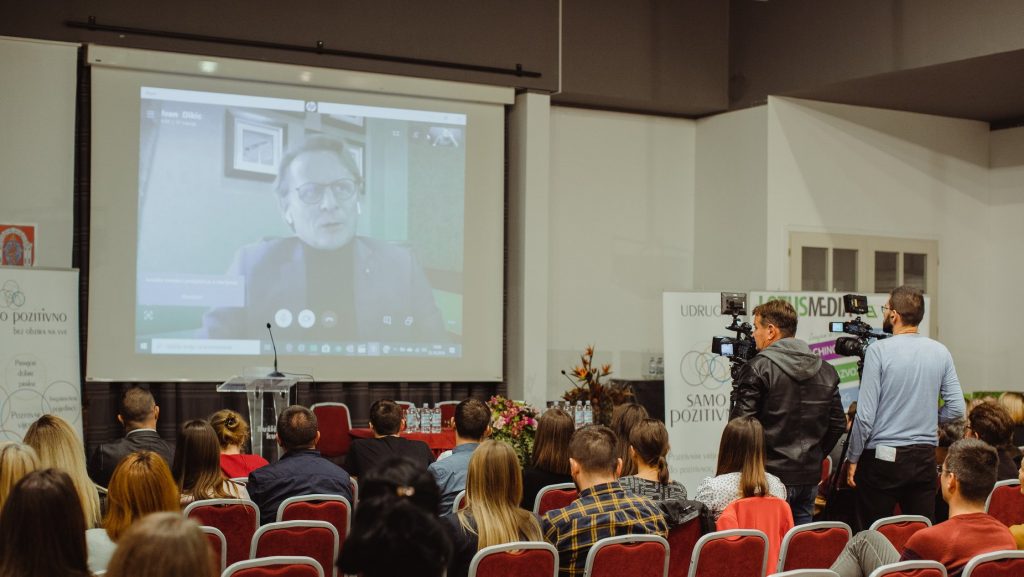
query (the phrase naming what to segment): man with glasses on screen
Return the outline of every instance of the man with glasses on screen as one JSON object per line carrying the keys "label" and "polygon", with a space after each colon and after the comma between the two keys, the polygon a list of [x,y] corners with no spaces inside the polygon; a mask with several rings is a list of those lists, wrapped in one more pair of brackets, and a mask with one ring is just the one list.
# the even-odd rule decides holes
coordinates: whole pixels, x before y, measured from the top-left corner
{"label": "man with glasses on screen", "polygon": [[[849,485],[856,488],[857,520],[862,530],[876,520],[891,515],[898,503],[903,514],[915,514],[934,519],[936,448],[938,424],[962,418],[965,411],[964,398],[951,355],[945,346],[919,333],[918,326],[925,315],[923,294],[916,288],[901,285],[891,292],[888,302],[882,307],[884,331],[894,336],[872,343],[866,350],[858,400],[858,409],[849,436]],[[945,403],[936,410],[940,396]]]}
{"label": "man with glasses on screen", "polygon": [[269,321],[293,340],[407,342],[446,342],[443,322],[427,278],[413,254],[405,248],[356,234],[364,194],[360,169],[341,141],[314,135],[282,159],[276,189],[279,207],[285,223],[294,231],[294,236],[268,239],[240,248],[228,274],[244,276],[245,306],[213,308],[203,316],[203,333],[210,338],[261,338],[265,333]]}

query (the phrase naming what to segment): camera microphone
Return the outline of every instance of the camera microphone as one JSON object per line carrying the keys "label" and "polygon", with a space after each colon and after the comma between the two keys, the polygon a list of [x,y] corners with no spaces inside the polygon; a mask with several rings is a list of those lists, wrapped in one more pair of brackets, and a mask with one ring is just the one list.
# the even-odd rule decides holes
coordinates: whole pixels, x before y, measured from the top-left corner
{"label": "camera microphone", "polygon": [[278,357],[276,349],[276,346],[271,328],[271,323],[268,322],[266,325],[271,340],[274,353],[274,371],[266,376],[273,378],[283,378],[286,376],[284,374],[278,371]]}

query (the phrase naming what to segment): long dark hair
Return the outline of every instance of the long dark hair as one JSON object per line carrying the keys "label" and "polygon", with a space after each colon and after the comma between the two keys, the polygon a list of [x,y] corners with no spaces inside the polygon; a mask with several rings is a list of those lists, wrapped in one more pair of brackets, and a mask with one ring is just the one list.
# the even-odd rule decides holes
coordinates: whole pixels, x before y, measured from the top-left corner
{"label": "long dark hair", "polygon": [[629,450],[629,438],[630,432],[635,425],[644,419],[649,417],[647,410],[641,405],[637,403],[627,403],[614,407],[611,419],[611,428],[616,436],[615,452],[618,458],[622,459],[622,468],[620,476],[631,476],[637,473],[637,466],[630,457]]}
{"label": "long dark hair", "polygon": [[[636,459],[641,461],[648,466],[656,468],[658,475],[658,481],[662,484],[670,483],[670,479],[666,457],[669,450],[669,436],[664,423],[657,419],[647,418],[636,424],[630,433],[629,442],[635,453]],[[634,463],[637,467],[639,463]]]}
{"label": "long dark hair", "polygon": [[570,440],[574,431],[574,420],[563,410],[556,407],[546,410],[538,421],[532,457],[532,466],[536,469],[564,475],[569,475],[569,456],[568,449]]}
{"label": "long dark hair", "polygon": [[85,522],[80,501],[71,477],[61,470],[51,468],[30,472],[16,484],[0,515],[0,577],[89,577],[85,536]]}
{"label": "long dark hair", "polygon": [[763,428],[760,422],[751,415],[730,420],[722,434],[719,452],[716,475],[740,472],[739,497],[766,496],[769,492],[765,467],[765,446]]}
{"label": "long dark hair", "polygon": [[220,467],[220,445],[218,437],[212,426],[206,420],[196,419],[185,422],[178,436],[172,469],[172,474],[182,494],[193,495],[196,499],[217,498],[230,498],[235,496],[224,490],[225,477]]}

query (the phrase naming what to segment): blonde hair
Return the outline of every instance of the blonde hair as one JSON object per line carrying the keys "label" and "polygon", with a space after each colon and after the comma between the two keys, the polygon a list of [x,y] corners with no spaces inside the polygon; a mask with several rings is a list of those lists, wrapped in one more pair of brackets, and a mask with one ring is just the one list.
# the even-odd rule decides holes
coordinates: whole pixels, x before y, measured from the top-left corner
{"label": "blonde hair", "polygon": [[[522,496],[522,474],[514,451],[509,444],[499,441],[489,440],[484,442],[474,450],[468,466],[466,488],[468,507],[458,513],[459,524],[466,530],[478,536],[478,550],[488,546],[521,541],[538,541],[542,539],[538,522],[533,515],[519,507]],[[476,523],[476,529],[471,526],[470,517]]]}
{"label": "blonde hair", "polygon": [[219,564],[214,556],[206,538],[196,522],[185,518],[179,513],[162,512],[150,514],[130,528],[120,541],[108,565],[107,575],[111,577],[172,577],[186,575],[193,577],[216,577],[219,573]]}
{"label": "blonde hair", "polygon": [[230,445],[236,445],[241,448],[245,446],[246,442],[249,438],[250,428],[243,418],[238,412],[228,409],[223,409],[213,414],[210,418],[210,423],[216,433],[221,449],[225,449]]}
{"label": "blonde hair", "polygon": [[1024,424],[1024,395],[1018,392],[1003,392],[998,398],[998,402],[1008,411],[1015,425],[1019,425]]}
{"label": "blonde hair", "polygon": [[15,484],[23,477],[29,473],[40,468],[38,458],[31,446],[15,442],[0,442],[0,511],[2,509]]}
{"label": "blonde hair", "polygon": [[81,501],[87,529],[99,525],[101,514],[99,496],[96,487],[87,472],[84,446],[76,431],[62,418],[47,414],[37,419],[29,428],[23,441],[34,449],[39,459],[40,468],[57,468],[66,472],[71,478]]}
{"label": "blonde hair", "polygon": [[163,458],[153,451],[140,451],[124,457],[114,470],[108,489],[108,508],[104,521],[104,526],[110,539],[116,542],[136,520],[150,513],[170,511],[175,512],[180,510],[179,494],[169,468]]}

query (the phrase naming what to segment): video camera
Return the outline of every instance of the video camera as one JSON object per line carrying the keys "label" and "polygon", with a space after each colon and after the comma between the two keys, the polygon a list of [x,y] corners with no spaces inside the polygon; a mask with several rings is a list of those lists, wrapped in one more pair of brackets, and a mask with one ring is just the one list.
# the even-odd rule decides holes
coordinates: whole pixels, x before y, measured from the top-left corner
{"label": "video camera", "polygon": [[835,345],[836,354],[844,356],[858,356],[862,364],[868,346],[877,340],[886,338],[892,335],[880,331],[876,331],[867,323],[861,320],[860,315],[868,313],[867,297],[865,295],[845,294],[843,300],[845,313],[858,315],[853,321],[837,321],[828,323],[830,332],[841,332],[854,336],[837,338]]}
{"label": "video camera", "polygon": [[712,342],[712,353],[729,357],[731,365],[731,375],[735,378],[740,366],[757,354],[756,344],[752,336],[753,328],[749,322],[740,322],[739,317],[747,315],[746,306],[747,293],[741,293],[721,292],[721,314],[733,316],[732,323],[725,329],[736,333],[736,337],[720,336],[714,336]]}

